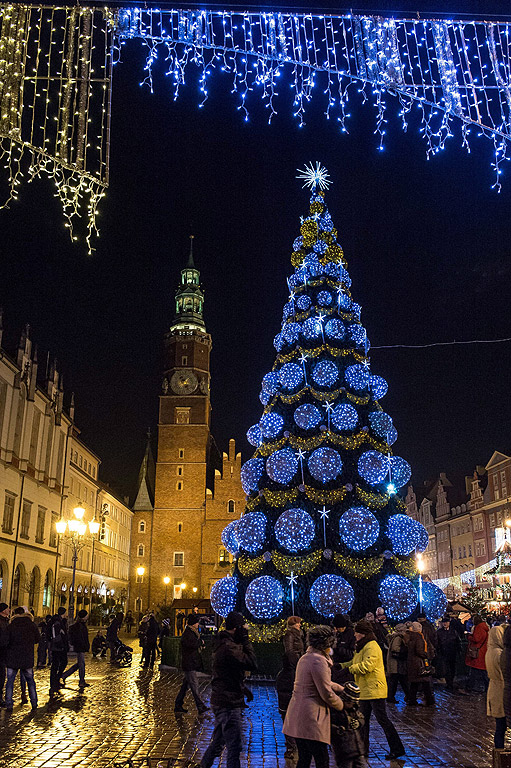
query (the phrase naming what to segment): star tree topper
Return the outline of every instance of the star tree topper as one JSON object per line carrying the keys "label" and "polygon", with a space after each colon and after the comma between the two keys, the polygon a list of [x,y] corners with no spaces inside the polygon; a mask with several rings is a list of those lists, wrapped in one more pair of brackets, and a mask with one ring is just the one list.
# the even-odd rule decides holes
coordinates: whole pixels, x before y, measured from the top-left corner
{"label": "star tree topper", "polygon": [[327,189],[331,183],[328,171],[317,161],[315,169],[312,162],[308,165],[306,164],[304,169],[298,169],[298,174],[296,178],[304,180],[303,188],[308,187],[312,190],[317,186],[322,190]]}

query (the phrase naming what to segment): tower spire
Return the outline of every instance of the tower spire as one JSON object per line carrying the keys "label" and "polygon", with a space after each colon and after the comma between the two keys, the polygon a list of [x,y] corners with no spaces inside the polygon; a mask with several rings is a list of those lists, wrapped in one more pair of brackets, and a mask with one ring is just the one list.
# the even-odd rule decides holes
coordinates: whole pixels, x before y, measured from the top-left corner
{"label": "tower spire", "polygon": [[194,235],[190,235],[190,247],[187,264],[181,271],[181,278],[179,287],[176,292],[175,299],[176,314],[170,330],[181,330],[206,332],[203,315],[204,294],[200,285],[200,273],[195,265],[193,251]]}
{"label": "tower spire", "polygon": [[193,255],[193,247],[194,235],[190,235],[189,237],[190,241],[190,248],[188,261],[187,266],[187,268],[191,269],[195,269],[195,265]]}

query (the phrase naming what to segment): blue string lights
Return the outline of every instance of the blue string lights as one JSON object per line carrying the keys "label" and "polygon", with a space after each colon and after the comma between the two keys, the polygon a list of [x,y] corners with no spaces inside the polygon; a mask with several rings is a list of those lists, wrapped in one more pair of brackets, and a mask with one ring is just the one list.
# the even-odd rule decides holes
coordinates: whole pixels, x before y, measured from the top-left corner
{"label": "blue string lights", "polygon": [[313,429],[321,423],[322,419],[322,414],[316,406],[310,403],[306,403],[297,407],[294,412],[294,420],[298,427],[305,430]]}
{"label": "blue string lights", "polygon": [[345,614],[349,612],[352,606],[354,599],[354,590],[348,581],[341,576],[330,574],[323,574],[314,581],[310,590],[310,600],[313,607],[317,613],[326,618],[330,618],[340,613]]}
{"label": "blue string lights", "polygon": [[322,447],[315,450],[310,456],[308,462],[309,471],[316,480],[324,484],[336,479],[342,471],[342,461],[339,452],[332,448],[328,447]]}
{"label": "blue string lights", "polygon": [[388,385],[386,381],[382,376],[372,375],[369,381],[369,385],[374,398],[377,400],[379,400],[385,396],[388,390]]}
{"label": "blue string lights", "polygon": [[360,364],[356,364],[347,367],[345,371],[345,376],[346,382],[350,388],[359,391],[366,389],[369,384],[369,369]]}
{"label": "blue string lights", "polygon": [[387,617],[394,621],[402,621],[410,616],[417,606],[418,600],[418,593],[413,583],[408,579],[402,576],[394,575],[385,577],[380,584],[379,591],[379,597],[383,608]]}
{"label": "blue string lights", "polygon": [[423,581],[422,584],[422,607],[428,619],[433,622],[444,615],[447,605],[447,598],[443,591],[436,585],[431,582]]}
{"label": "blue string lights", "polygon": [[264,460],[260,458],[252,458],[245,463],[241,469],[241,482],[243,489],[246,494],[258,489],[260,481],[264,473]]}
{"label": "blue string lights", "polygon": [[259,425],[263,436],[267,438],[276,438],[283,428],[284,420],[280,414],[274,412],[270,412],[263,415],[260,420]]}
{"label": "blue string lights", "polygon": [[314,522],[310,514],[302,509],[294,508],[284,511],[278,518],[275,525],[275,535],[277,540],[280,545],[291,552],[298,552],[306,549],[310,546],[315,534],[315,529]]}
{"label": "blue string lights", "polygon": [[398,555],[408,555],[415,551],[422,551],[426,548],[421,545],[430,541],[426,530],[422,524],[403,514],[396,514],[389,518],[387,529],[387,534],[392,543],[393,552]]}
{"label": "blue string lights", "polygon": [[282,587],[278,580],[270,576],[263,576],[255,578],[251,581],[247,588],[245,596],[245,604],[250,613],[257,619],[269,619],[276,618],[281,612],[283,608],[283,601],[284,595]]}
{"label": "blue string lights", "polygon": [[286,484],[290,482],[296,474],[298,467],[298,461],[293,451],[289,447],[275,452],[267,459],[266,466],[266,471],[269,477],[277,483],[282,484]]}
{"label": "blue string lights", "polygon": [[317,385],[324,388],[332,388],[339,378],[339,372],[335,363],[329,360],[322,360],[315,365],[312,371],[312,378]]}
{"label": "blue string lights", "polygon": [[402,457],[394,456],[389,459],[391,477],[394,484],[397,488],[401,488],[407,484],[411,477],[411,467]]}
{"label": "blue string lights", "polygon": [[380,529],[379,524],[374,514],[366,507],[361,506],[348,509],[341,517],[339,523],[339,530],[340,536],[344,543],[354,551],[362,551],[370,547],[377,541]]}
{"label": "blue string lights", "polygon": [[358,472],[362,478],[372,485],[376,485],[382,482],[388,474],[388,457],[378,451],[365,451],[360,457],[358,461]]}
{"label": "blue string lights", "polygon": [[238,579],[231,576],[227,576],[220,579],[214,583],[211,589],[210,597],[211,605],[214,611],[221,616],[226,617],[229,613],[235,609],[238,589]]}
{"label": "blue string lights", "polygon": [[267,522],[265,515],[260,512],[250,512],[243,515],[237,522],[235,532],[235,536],[240,548],[252,553],[258,552],[262,547],[265,541],[266,524]]}
{"label": "blue string lights", "polygon": [[357,424],[358,420],[358,414],[356,408],[350,404],[340,404],[334,408],[330,418],[335,428],[341,431],[353,430]]}
{"label": "blue string lights", "polygon": [[230,553],[234,555],[238,552],[239,548],[239,544],[238,540],[236,536],[236,531],[238,523],[238,520],[234,520],[227,525],[222,532],[221,536],[221,540],[226,550]]}
{"label": "blue string lights", "polygon": [[295,363],[288,363],[283,365],[279,372],[279,380],[283,388],[291,390],[301,385],[304,377],[301,366]]}

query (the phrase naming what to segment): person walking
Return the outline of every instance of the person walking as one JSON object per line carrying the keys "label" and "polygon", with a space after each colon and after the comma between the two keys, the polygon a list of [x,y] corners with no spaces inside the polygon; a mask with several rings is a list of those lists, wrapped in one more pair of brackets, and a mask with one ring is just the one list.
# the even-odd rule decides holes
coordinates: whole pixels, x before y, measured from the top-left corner
{"label": "person walking", "polygon": [[131,634],[131,630],[135,622],[131,609],[127,611],[125,619],[126,629],[128,634]]}
{"label": "person walking", "polygon": [[0,603],[0,706],[5,706],[4,693],[4,689],[6,681],[6,673],[5,658],[7,650],[8,640],[8,631],[10,610],[8,604],[4,603]]}
{"label": "person walking", "polygon": [[254,651],[248,636],[246,621],[243,615],[237,612],[230,612],[225,619],[225,630],[219,632],[215,639],[212,662],[211,705],[215,717],[214,728],[211,741],[200,763],[201,768],[211,768],[216,757],[221,757],[225,745],[227,751],[226,768],[240,768],[241,738],[241,710],[244,705],[245,686],[244,681],[246,671],[257,671],[257,665]]}
{"label": "person walking", "polygon": [[487,715],[495,718],[494,745],[496,749],[504,749],[507,721],[504,706],[504,687],[505,687],[503,670],[504,662],[504,635],[507,628],[503,623],[490,629],[488,636],[487,652],[485,658],[486,669],[489,677],[489,685],[487,693]]}
{"label": "person walking", "polygon": [[110,649],[110,662],[112,665],[115,661],[115,656],[118,645],[119,647],[120,641],[118,635],[123,623],[124,616],[122,612],[118,612],[110,623],[107,630],[106,636],[106,640]]}
{"label": "person walking", "polygon": [[52,617],[48,615],[38,623],[38,628],[40,632],[41,639],[38,645],[37,654],[37,664],[36,668],[40,669],[45,667],[49,650]]}
{"label": "person walking", "polygon": [[408,640],[407,647],[408,651],[407,662],[407,673],[409,688],[408,705],[418,705],[417,694],[420,687],[423,692],[426,706],[433,706],[435,703],[431,683],[431,674],[432,670],[430,662],[428,645],[422,633],[422,625],[418,622],[412,622],[408,632]]}
{"label": "person walking", "polygon": [[[277,675],[276,682],[276,688],[277,692],[279,712],[284,722],[289,703],[292,695],[295,677],[296,666],[304,651],[303,635],[301,629],[301,618],[296,616],[290,616],[287,620],[287,628],[283,638],[284,652],[282,659],[282,668]],[[297,749],[295,740],[290,736],[285,735],[286,749],[284,755],[285,759],[293,759]]]}
{"label": "person walking", "polygon": [[163,619],[161,629],[159,635],[159,640],[158,642],[160,650],[163,651],[163,643],[164,639],[170,637],[170,618]]}
{"label": "person walking", "polygon": [[397,702],[396,697],[397,687],[399,683],[405,695],[405,701],[409,695],[409,689],[407,677],[407,659],[408,651],[407,646],[408,636],[405,624],[399,623],[389,638],[389,648],[387,654],[387,660],[386,667],[388,679],[388,691],[387,702],[393,703]]}
{"label": "person walking", "polygon": [[147,618],[145,625],[146,629],[145,629],[142,659],[142,663],[143,667],[153,669],[156,658],[157,645],[159,634],[159,626],[154,616],[154,612],[151,611]]}
{"label": "person walking", "polygon": [[56,694],[62,686],[62,675],[67,665],[67,656],[69,648],[67,621],[67,609],[63,606],[59,606],[57,613],[54,617],[51,625],[50,646],[52,655],[52,659],[50,673],[50,696]]}
{"label": "person walking", "polygon": [[338,614],[335,615],[332,623],[336,631],[336,641],[333,650],[332,659],[335,665],[351,660],[355,652],[356,641],[352,622],[347,615]]}
{"label": "person walking", "polygon": [[468,637],[468,643],[465,660],[465,664],[468,668],[468,673],[466,685],[464,689],[460,689],[460,693],[468,693],[475,690],[478,682],[483,686],[483,690],[486,691],[488,687],[488,677],[485,664],[485,657],[487,649],[489,627],[487,623],[483,620],[481,616],[476,614],[473,618],[473,627],[472,632]]}
{"label": "person walking", "polygon": [[427,644],[429,662],[434,666],[435,659],[437,654],[437,647],[438,643],[437,636],[437,631],[433,623],[428,620],[426,614],[422,612],[417,615],[417,620],[421,625],[422,634]]}
{"label": "person walking", "polygon": [[456,669],[457,657],[461,650],[461,641],[458,633],[452,625],[452,621],[447,614],[442,619],[440,627],[437,632],[437,650],[438,656],[437,673],[441,677],[445,677],[446,683],[446,688],[449,692],[454,690],[454,681],[456,673]]}
{"label": "person walking", "polygon": [[30,701],[33,711],[37,708],[38,702],[33,670],[34,664],[34,647],[39,642],[40,634],[30,613],[26,613],[23,607],[19,607],[14,610],[14,615],[7,630],[7,648],[5,658],[7,682],[5,696],[5,706],[7,710],[13,710],[13,685],[18,672],[23,675],[27,683]]}
{"label": "person walking", "polygon": [[307,651],[298,661],[293,692],[287,711],[283,727],[283,733],[295,739],[298,751],[298,760],[296,768],[309,768],[313,757],[316,768],[329,768],[328,746],[331,742],[330,709],[343,710],[343,703],[338,694],[342,692],[343,687],[331,681],[331,650],[335,642],[335,632],[331,626],[319,625],[310,628],[307,634]]}
{"label": "person walking", "polygon": [[88,613],[84,608],[77,613],[77,619],[69,628],[69,640],[77,656],[76,663],[67,669],[61,676],[64,681],[75,672],[79,671],[79,688],[89,687],[89,683],[85,682],[85,653],[89,652],[90,646],[87,623]]}
{"label": "person walking", "polygon": [[395,759],[405,754],[405,750],[400,738],[386,711],[386,700],[388,692],[382,653],[373,630],[372,623],[362,619],[355,625],[356,651],[352,660],[341,665],[348,668],[360,690],[360,709],[365,721],[364,728],[365,757],[368,758],[370,717],[373,712],[377,721],[383,730],[387,739],[389,747],[389,753],[385,755],[385,759]]}
{"label": "person walking", "polygon": [[196,705],[199,715],[210,709],[201,699],[199,692],[197,676],[197,672],[203,670],[202,660],[200,653],[204,644],[200,636],[199,629],[199,615],[193,613],[188,616],[186,627],[180,639],[181,651],[181,664],[184,675],[184,679],[175,701],[174,712],[183,713],[189,711],[183,707],[184,700],[187,690],[190,689]]}

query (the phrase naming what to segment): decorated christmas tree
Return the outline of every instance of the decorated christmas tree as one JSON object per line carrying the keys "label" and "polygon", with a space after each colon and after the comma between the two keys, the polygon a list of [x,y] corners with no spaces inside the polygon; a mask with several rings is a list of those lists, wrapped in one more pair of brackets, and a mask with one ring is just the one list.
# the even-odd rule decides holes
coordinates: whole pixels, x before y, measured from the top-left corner
{"label": "decorated christmas tree", "polygon": [[228,525],[221,536],[225,546],[235,557],[233,574],[217,581],[212,590],[210,600],[215,611],[224,617],[233,608],[244,613],[256,637],[269,638],[281,631],[288,615],[299,614],[309,623],[324,622],[338,613],[349,613],[356,619],[381,606],[392,623],[417,614],[420,599],[430,618],[440,616],[447,602],[441,590],[432,583],[419,584],[415,555],[428,547],[428,535],[423,525],[408,517],[399,492],[410,480],[410,465],[391,450],[398,436],[392,420],[379,403],[388,391],[385,379],[371,373],[368,338],[360,319],[361,307],[351,298],[351,281],[336,231],[324,199],[329,175],[318,163],[300,173],[311,192],[309,214],[301,220],[300,235],[295,239],[291,261],[295,271],[288,280],[290,295],[283,312],[282,328],[273,341],[277,355],[272,371],[263,376],[260,398],[264,408],[259,422],[247,431],[248,440],[257,450],[242,467],[241,476],[247,500],[244,516]]}

